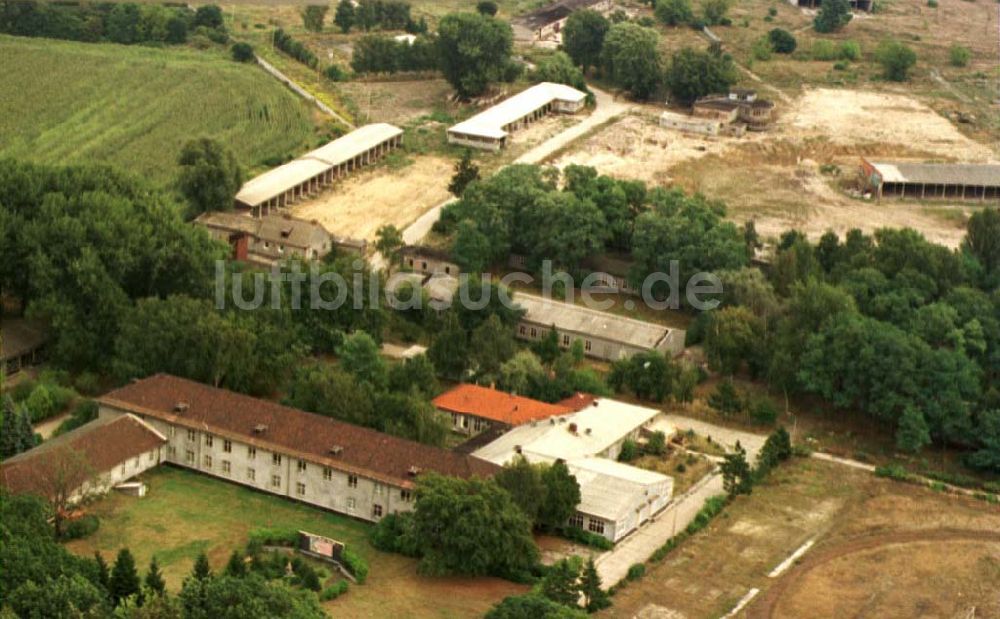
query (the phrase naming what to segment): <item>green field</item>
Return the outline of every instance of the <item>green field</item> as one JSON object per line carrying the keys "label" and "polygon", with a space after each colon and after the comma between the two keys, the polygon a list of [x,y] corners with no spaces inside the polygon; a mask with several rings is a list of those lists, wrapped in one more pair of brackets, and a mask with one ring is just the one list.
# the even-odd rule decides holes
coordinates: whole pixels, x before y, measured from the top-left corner
{"label": "green field", "polygon": [[341,541],[368,561],[371,569],[366,584],[352,587],[346,595],[324,605],[330,614],[338,617],[361,618],[376,616],[461,618],[481,615],[504,596],[523,592],[526,587],[494,578],[433,578],[417,575],[417,560],[375,550],[366,541],[371,525],[287,499],[265,494],[231,483],[168,466],[163,466],[142,476],[150,488],[146,497],[140,499],[114,492],[87,508],[101,520],[100,529],[88,538],[68,543],[69,550],[88,557],[97,549],[110,561],[122,546],[130,548],[142,575],[155,554],[170,590],[177,592],[199,553],[205,552],[214,570],[222,570],[232,550],[245,547],[249,531],[261,527],[296,528],[327,536]]}
{"label": "green field", "polygon": [[261,167],[267,159],[298,153],[314,142],[316,133],[308,106],[257,66],[237,64],[217,50],[160,49],[0,36],[0,57],[4,58],[0,79],[0,156],[13,156],[45,163],[107,162],[162,183],[174,178],[176,158],[185,140],[206,135],[218,140],[232,150],[246,169]]}

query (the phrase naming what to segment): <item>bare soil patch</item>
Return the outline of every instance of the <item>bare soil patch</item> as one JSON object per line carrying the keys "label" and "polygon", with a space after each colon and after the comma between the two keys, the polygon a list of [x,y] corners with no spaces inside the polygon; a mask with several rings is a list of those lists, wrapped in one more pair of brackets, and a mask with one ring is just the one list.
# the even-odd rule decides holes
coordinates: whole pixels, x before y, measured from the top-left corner
{"label": "bare soil patch", "polygon": [[379,227],[385,224],[392,224],[402,229],[427,211],[450,197],[447,189],[453,170],[453,161],[437,156],[419,156],[413,158],[412,163],[400,169],[385,165],[365,170],[324,192],[316,198],[294,205],[291,210],[294,216],[317,221],[335,235],[372,241]]}
{"label": "bare soil patch", "polygon": [[389,81],[352,81],[339,84],[339,90],[356,104],[360,118],[368,122],[386,122],[400,124],[431,114],[436,110],[447,107],[449,98],[453,91],[444,78]]}

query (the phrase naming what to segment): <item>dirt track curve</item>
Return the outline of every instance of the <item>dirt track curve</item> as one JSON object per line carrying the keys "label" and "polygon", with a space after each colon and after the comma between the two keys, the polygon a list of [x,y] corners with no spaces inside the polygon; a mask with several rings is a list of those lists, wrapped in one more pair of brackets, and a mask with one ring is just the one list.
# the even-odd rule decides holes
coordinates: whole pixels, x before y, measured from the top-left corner
{"label": "dirt track curve", "polygon": [[841,557],[885,546],[921,542],[976,541],[993,542],[1000,543],[1000,532],[979,531],[943,528],[920,531],[906,531],[865,535],[848,540],[824,552],[819,552],[809,555],[794,566],[747,609],[745,616],[751,619],[771,619],[778,604],[789,587],[814,569]]}

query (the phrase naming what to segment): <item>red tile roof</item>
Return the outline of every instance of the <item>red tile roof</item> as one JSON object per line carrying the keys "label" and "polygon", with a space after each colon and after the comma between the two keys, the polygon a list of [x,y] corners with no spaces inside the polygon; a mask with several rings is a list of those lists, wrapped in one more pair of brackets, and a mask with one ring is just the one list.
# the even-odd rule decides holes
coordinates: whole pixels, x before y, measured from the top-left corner
{"label": "red tile roof", "polygon": [[534,421],[572,412],[569,408],[543,402],[472,384],[462,384],[436,398],[433,402],[438,409],[448,412],[464,414],[483,418],[515,426]]}
{"label": "red tile roof", "polygon": [[594,403],[597,399],[597,397],[593,395],[581,392],[578,392],[556,404],[567,408],[574,412],[578,412]]}
{"label": "red tile roof", "polygon": [[484,460],[388,435],[366,428],[169,375],[158,374],[113,391],[97,400],[104,405],[163,420],[177,425],[232,438],[261,448],[323,464],[332,468],[404,486],[412,485],[414,477],[421,471],[434,471],[454,477],[491,476],[500,468]]}
{"label": "red tile roof", "polygon": [[86,481],[108,472],[130,459],[146,453],[164,444],[166,439],[149,426],[130,414],[116,417],[100,418],[72,431],[47,441],[35,448],[6,460],[0,466],[0,483],[13,493],[33,493],[48,497],[60,490],[77,490]]}

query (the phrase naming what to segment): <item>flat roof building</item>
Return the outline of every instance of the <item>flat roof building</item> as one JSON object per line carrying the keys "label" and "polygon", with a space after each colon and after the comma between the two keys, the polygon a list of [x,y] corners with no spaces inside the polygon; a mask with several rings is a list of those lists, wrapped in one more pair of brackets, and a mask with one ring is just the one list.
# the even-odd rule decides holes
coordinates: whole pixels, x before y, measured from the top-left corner
{"label": "flat roof building", "polygon": [[496,151],[504,147],[510,133],[525,126],[551,112],[575,113],[583,108],[587,94],[566,85],[547,82],[542,82],[527,89],[448,129],[448,142],[481,149]]}
{"label": "flat roof building", "polygon": [[555,329],[561,347],[568,348],[577,340],[582,340],[586,356],[611,361],[630,356],[638,352],[657,351],[672,355],[679,355],[683,350],[685,335],[684,331],[656,324],[538,296],[518,293],[513,301],[526,311],[517,326],[516,337],[528,340],[537,340],[546,336],[549,330]]}
{"label": "flat roof building", "polygon": [[947,164],[871,161],[861,158],[861,171],[867,188],[873,190],[878,198],[885,196],[920,199],[1000,201],[1000,164]]}
{"label": "flat roof building", "polygon": [[376,123],[361,127],[325,145],[251,179],[243,185],[235,197],[235,202],[238,207],[249,209],[254,216],[266,215],[275,209],[290,205],[299,199],[313,194],[349,172],[376,161],[391,150],[401,145],[403,130],[387,123]]}
{"label": "flat roof building", "polygon": [[642,428],[652,423],[661,411],[605,398],[578,396],[558,403],[570,413],[532,421],[514,428],[488,444],[473,451],[474,455],[499,465],[506,464],[521,456],[533,463],[550,463],[559,460],[564,461],[581,486],[581,502],[568,524],[602,535],[613,541],[618,541],[669,503],[674,481],[665,475],[616,462],[624,441],[638,439]]}

